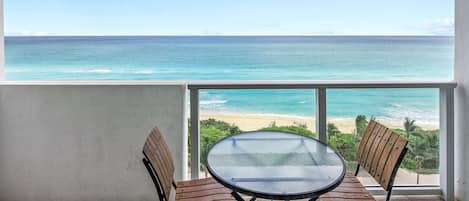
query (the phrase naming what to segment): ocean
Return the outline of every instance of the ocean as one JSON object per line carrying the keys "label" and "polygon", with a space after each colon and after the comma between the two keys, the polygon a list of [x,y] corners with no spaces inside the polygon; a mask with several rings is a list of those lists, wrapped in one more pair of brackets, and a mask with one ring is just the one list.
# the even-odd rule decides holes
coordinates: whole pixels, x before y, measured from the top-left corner
{"label": "ocean", "polygon": [[[233,36],[142,36],[58,37],[5,37],[5,76],[7,80],[402,80],[433,79],[452,80],[454,37],[432,36]],[[406,117],[416,119],[418,123],[438,123],[438,91],[434,89],[371,89],[343,90],[328,90],[328,118],[351,118],[361,114],[391,121],[400,122]],[[201,108],[204,112],[265,114],[307,116],[313,116],[315,111],[315,97],[314,90],[203,90],[201,94]]]}

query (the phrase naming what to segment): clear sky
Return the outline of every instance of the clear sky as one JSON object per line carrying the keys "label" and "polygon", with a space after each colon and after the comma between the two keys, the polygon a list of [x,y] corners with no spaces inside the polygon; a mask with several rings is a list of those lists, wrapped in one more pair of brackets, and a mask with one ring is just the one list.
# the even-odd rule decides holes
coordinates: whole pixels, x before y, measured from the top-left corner
{"label": "clear sky", "polygon": [[164,1],[160,0],[4,0],[5,16],[5,29],[6,35],[452,35],[454,28],[454,0],[448,0],[168,0]]}

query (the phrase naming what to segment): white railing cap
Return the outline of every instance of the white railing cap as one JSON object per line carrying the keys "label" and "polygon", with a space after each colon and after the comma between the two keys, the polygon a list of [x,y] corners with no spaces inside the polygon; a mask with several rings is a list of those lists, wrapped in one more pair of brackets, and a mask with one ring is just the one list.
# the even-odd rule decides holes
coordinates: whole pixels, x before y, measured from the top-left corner
{"label": "white railing cap", "polygon": [[322,88],[455,88],[457,85],[456,81],[440,80],[409,80],[411,81],[403,80],[339,80],[289,80],[212,80],[210,81],[189,81],[188,84],[189,89],[287,89]]}

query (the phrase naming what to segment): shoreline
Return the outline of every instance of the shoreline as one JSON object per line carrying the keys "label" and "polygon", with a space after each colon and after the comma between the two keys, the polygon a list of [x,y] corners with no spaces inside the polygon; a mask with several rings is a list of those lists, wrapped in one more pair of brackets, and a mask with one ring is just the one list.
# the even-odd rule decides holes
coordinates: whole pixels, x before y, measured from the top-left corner
{"label": "shoreline", "polygon": [[[210,118],[226,122],[238,126],[241,130],[246,131],[258,130],[262,128],[267,127],[274,122],[277,126],[306,125],[311,130],[315,130],[315,117],[308,117],[292,115],[274,114],[248,113],[219,112],[212,112],[202,111],[200,115],[201,120],[211,119]],[[355,130],[355,118],[337,117],[328,118],[328,122],[335,124],[342,133],[353,133]],[[398,128],[403,129],[404,116],[401,123],[399,123],[395,120],[392,121],[385,119],[380,120],[385,125],[391,128]],[[416,124],[423,129],[428,130],[434,130],[439,128],[438,123],[419,123],[417,120]],[[377,121],[380,121],[378,117]]]}

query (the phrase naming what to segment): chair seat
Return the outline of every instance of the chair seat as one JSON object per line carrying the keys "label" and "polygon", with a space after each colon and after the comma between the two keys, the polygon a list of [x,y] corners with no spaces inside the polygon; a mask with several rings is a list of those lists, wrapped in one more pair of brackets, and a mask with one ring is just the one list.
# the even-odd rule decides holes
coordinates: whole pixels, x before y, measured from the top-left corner
{"label": "chair seat", "polygon": [[208,178],[204,179],[199,179],[187,181],[182,181],[177,183],[176,194],[176,201],[212,201],[231,200],[235,200],[231,194],[231,190],[225,187],[212,178]]}
{"label": "chair seat", "polygon": [[347,173],[342,183],[336,188],[334,190],[327,193],[321,196],[318,200],[323,201],[344,201],[342,200],[349,201],[375,201],[374,197],[372,196],[360,182],[352,173]]}

